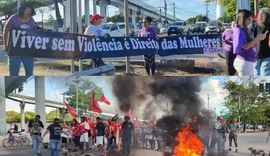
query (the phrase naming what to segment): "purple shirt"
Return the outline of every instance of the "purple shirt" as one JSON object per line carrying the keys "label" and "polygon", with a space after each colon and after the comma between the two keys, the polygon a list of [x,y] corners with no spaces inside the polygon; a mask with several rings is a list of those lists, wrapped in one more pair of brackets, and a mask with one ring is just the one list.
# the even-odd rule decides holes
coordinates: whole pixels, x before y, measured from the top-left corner
{"label": "purple shirt", "polygon": [[27,20],[29,21],[25,23],[19,20],[17,15],[12,15],[7,22],[6,26],[8,27],[6,27],[10,32],[10,30],[15,28],[16,29],[36,29],[36,24],[33,18],[31,16],[29,20]]}
{"label": "purple shirt", "polygon": [[233,51],[237,56],[237,58],[247,61],[254,62],[256,62],[256,50],[255,46],[247,50],[244,50],[242,47],[246,44],[248,43],[246,36],[246,35],[243,29],[239,27],[234,27],[233,30]]}
{"label": "purple shirt", "polygon": [[139,31],[139,32],[138,36],[141,37],[146,37],[155,38],[156,37],[156,33],[154,29],[151,27],[147,28],[148,29],[144,28]]}
{"label": "purple shirt", "polygon": [[227,52],[232,52],[233,50],[233,30],[231,29],[227,29],[229,30],[225,30],[222,34],[222,37],[224,41],[224,50]]}

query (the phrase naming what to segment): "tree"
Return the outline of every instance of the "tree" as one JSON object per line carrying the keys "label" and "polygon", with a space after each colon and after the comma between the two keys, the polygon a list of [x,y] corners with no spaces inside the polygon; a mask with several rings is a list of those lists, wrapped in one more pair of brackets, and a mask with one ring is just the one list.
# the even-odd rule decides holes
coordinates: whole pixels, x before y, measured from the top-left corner
{"label": "tree", "polygon": [[[4,2],[0,3],[0,14],[3,14],[4,18],[0,20],[1,31],[2,29],[3,31],[4,23],[5,21],[9,19],[9,17],[17,12],[17,1],[11,0],[7,0]],[[50,6],[53,3],[49,1],[33,0],[22,0],[22,3],[27,3],[31,5],[35,8],[44,7]]]}
{"label": "tree", "polygon": [[54,18],[50,13],[49,17],[45,22],[45,23],[50,24],[50,25],[54,23]]}
{"label": "tree", "polygon": [[36,114],[35,112],[28,111],[26,112],[25,113],[25,121],[27,122],[34,119]]}
{"label": "tree", "polygon": [[90,102],[91,102],[92,92],[94,92],[97,100],[98,99],[99,99],[103,93],[103,91],[101,87],[97,86],[94,82],[89,80],[90,79],[84,78],[76,77],[76,80],[72,81],[69,85],[69,89],[68,90],[65,94],[67,95],[67,100],[70,105],[74,108],[76,108],[76,90],[78,85],[78,105],[79,109],[86,110],[88,110]]}
{"label": "tree", "polygon": [[20,121],[20,114],[18,112],[14,111],[7,111],[6,114],[6,119],[8,123],[19,123]]}
{"label": "tree", "polygon": [[70,114],[62,115],[59,110],[60,109],[58,109],[50,111],[47,115],[46,113],[46,117],[47,121],[52,121],[55,119],[53,118],[58,118],[63,120],[66,121],[71,121],[73,118]]}
{"label": "tree", "polygon": [[117,22],[121,23],[124,22],[124,16],[122,15],[114,15],[114,16],[107,18],[107,22],[119,23]]}
{"label": "tree", "polygon": [[[241,79],[238,82],[228,81],[223,84],[223,88],[225,91],[226,96],[224,100],[225,105],[228,110],[227,114],[230,120],[231,119],[237,117],[238,117],[240,114],[241,122],[244,126],[244,130],[246,124],[251,124],[266,123],[264,122],[268,119],[267,118],[264,114],[265,110],[265,107],[269,105],[270,95],[270,94],[266,93],[259,94],[259,88],[257,84],[255,82],[256,78],[251,78],[253,77],[246,78]],[[240,97],[240,106],[239,105],[239,95]]]}

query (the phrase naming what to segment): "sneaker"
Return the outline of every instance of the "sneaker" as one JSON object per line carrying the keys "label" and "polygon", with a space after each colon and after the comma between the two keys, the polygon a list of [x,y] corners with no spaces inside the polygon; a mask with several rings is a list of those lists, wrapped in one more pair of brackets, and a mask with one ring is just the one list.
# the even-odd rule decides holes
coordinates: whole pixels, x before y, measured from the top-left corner
{"label": "sneaker", "polygon": [[231,151],[231,148],[229,148],[229,151]]}

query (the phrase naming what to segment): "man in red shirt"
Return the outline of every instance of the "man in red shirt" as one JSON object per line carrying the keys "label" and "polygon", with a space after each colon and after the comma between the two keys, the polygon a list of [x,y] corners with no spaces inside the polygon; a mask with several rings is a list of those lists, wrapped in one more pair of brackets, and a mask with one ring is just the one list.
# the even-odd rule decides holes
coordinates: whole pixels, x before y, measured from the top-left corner
{"label": "man in red shirt", "polygon": [[95,135],[95,128],[93,120],[92,116],[91,119],[90,117],[88,121],[90,129],[90,133],[91,133],[89,137],[89,149],[92,150],[93,148],[93,138]]}

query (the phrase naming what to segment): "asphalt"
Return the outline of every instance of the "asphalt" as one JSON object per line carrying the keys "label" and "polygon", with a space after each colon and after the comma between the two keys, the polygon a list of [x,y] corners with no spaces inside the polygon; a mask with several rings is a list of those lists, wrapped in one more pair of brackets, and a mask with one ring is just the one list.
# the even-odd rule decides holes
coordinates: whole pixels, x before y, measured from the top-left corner
{"label": "asphalt", "polygon": [[[266,143],[267,135],[269,133],[250,133],[246,134],[241,134],[238,136],[239,144],[239,151],[238,153],[234,152],[235,149],[233,147],[233,151],[229,152],[228,154],[230,154],[227,156],[249,156],[250,154],[250,150],[249,152],[248,148],[251,147],[258,150],[264,150],[266,154],[269,154],[270,147],[269,146],[270,142]],[[32,149],[29,147],[18,147],[16,148],[0,148],[0,156],[28,156],[32,155]],[[150,150],[140,149],[133,149],[133,154],[132,152],[131,156],[162,156],[162,154],[163,153]],[[42,150],[42,154],[45,156],[49,156],[50,152],[49,150],[43,149]],[[228,149],[228,140],[226,143],[226,149]],[[92,156],[96,156],[98,155],[94,155]]]}

